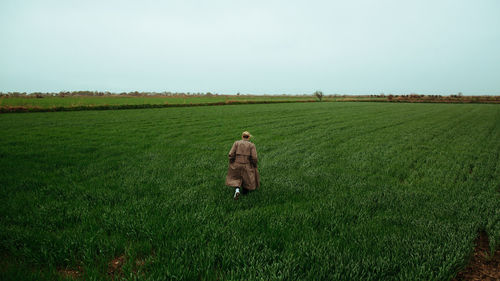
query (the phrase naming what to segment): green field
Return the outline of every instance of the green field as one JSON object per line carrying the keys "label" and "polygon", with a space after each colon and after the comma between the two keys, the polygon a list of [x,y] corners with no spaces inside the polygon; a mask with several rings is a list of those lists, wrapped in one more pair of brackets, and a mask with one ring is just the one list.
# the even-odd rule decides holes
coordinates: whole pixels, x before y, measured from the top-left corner
{"label": "green field", "polygon": [[58,107],[94,106],[107,105],[118,105],[169,104],[186,104],[213,103],[231,101],[278,101],[311,100],[316,100],[312,97],[276,96],[215,96],[210,97],[202,96],[172,97],[163,97],[155,96],[149,97],[117,96],[71,96],[69,97],[55,97],[33,98],[18,97],[0,98],[0,106],[34,106],[43,108]]}
{"label": "green field", "polygon": [[[305,96],[295,96],[291,95],[273,96],[268,95],[258,96],[235,95],[219,96],[162,96],[123,96],[117,95],[115,96],[65,96],[67,97],[52,96],[40,98],[30,97],[5,97],[0,96],[0,109],[12,107],[21,107],[45,109],[62,108],[91,108],[107,106],[122,106],[126,106],[157,105],[171,106],[178,105],[191,105],[225,103],[265,103],[288,102],[319,101],[313,95]],[[322,101],[348,101],[354,99],[357,101],[386,101],[386,98],[374,97],[325,97]]]}
{"label": "green field", "polygon": [[[61,276],[61,270],[78,270],[83,280],[111,279],[108,263],[122,256],[126,263],[114,277],[130,280],[317,280],[449,280],[466,264],[474,247],[474,240],[480,230],[488,232],[492,248],[500,244],[500,158],[500,106],[479,104],[429,104],[347,103],[306,103],[99,111],[11,114],[0,114],[0,252],[0,280],[51,280]],[[260,161],[261,189],[232,201],[233,190],[224,186],[228,150],[244,129],[253,133]]]}

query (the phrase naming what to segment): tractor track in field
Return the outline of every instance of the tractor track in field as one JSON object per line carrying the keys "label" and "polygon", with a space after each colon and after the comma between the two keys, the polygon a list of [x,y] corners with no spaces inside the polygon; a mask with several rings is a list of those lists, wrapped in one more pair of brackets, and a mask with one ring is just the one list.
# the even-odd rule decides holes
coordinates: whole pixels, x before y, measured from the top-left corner
{"label": "tractor track in field", "polygon": [[500,249],[498,249],[490,256],[489,244],[489,240],[485,231],[481,231],[478,236],[476,240],[476,246],[474,250],[473,254],[468,264],[465,269],[458,273],[452,281],[479,280],[500,280]]}

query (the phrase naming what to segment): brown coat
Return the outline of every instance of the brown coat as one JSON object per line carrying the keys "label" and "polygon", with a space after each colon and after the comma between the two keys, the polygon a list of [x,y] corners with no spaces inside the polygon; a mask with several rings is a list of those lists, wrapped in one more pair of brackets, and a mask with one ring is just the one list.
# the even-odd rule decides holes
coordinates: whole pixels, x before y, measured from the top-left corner
{"label": "brown coat", "polygon": [[250,190],[254,190],[260,186],[260,178],[257,166],[258,160],[255,145],[249,141],[245,140],[238,140],[240,141],[235,141],[229,153],[229,166],[226,181],[226,186],[238,187],[242,187]]}

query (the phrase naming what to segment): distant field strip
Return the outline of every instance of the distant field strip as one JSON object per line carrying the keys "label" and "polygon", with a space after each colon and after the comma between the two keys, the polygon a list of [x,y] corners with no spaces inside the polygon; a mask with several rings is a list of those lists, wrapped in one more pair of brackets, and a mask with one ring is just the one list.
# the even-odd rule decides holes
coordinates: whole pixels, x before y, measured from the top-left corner
{"label": "distant field strip", "polygon": [[71,109],[100,108],[105,108],[107,107],[119,109],[127,106],[134,107],[163,106],[171,106],[209,104],[253,103],[274,102],[314,101],[316,98],[299,96],[295,97],[291,96],[253,96],[249,97],[243,96],[217,96],[207,97],[203,96],[173,97],[160,97],[156,96],[148,97],[122,96],[78,96],[33,98],[21,97],[0,97],[0,109],[5,111],[9,108],[24,108],[33,110],[49,110],[65,108]]}
{"label": "distant field strip", "polygon": [[[66,270],[74,270],[84,280],[101,280],[121,277],[144,280],[379,280],[449,280],[466,265],[479,230],[487,231],[492,249],[500,247],[500,106],[488,104],[343,103],[301,103],[155,109],[65,112],[0,115],[0,253],[0,280],[54,280]],[[232,189],[224,186],[228,150],[244,129],[252,132],[260,160],[261,188],[236,202],[232,200]],[[109,274],[112,260],[123,260],[123,266]]]}

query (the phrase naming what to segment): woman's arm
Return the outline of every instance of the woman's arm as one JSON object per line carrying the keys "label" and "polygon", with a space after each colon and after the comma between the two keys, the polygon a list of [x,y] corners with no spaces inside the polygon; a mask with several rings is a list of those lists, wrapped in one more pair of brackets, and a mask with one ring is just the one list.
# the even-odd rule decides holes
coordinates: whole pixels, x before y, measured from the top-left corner
{"label": "woman's arm", "polygon": [[250,152],[251,152],[251,161],[253,166],[256,167],[258,162],[258,159],[255,145],[253,145]]}
{"label": "woman's arm", "polygon": [[237,142],[236,140],[233,144],[233,145],[228,155],[229,159],[230,162],[234,162],[236,156]]}

